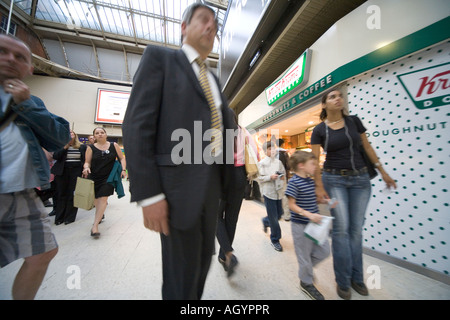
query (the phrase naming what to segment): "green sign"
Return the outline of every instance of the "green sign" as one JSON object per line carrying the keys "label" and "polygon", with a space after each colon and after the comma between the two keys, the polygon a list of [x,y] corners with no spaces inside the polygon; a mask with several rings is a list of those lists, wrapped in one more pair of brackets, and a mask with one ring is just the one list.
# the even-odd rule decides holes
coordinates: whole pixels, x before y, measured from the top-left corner
{"label": "green sign", "polygon": [[269,105],[271,105],[286,95],[294,89],[300,86],[308,81],[310,62],[311,51],[312,50],[308,49],[293,63],[283,75],[269,86],[265,91],[267,100]]}

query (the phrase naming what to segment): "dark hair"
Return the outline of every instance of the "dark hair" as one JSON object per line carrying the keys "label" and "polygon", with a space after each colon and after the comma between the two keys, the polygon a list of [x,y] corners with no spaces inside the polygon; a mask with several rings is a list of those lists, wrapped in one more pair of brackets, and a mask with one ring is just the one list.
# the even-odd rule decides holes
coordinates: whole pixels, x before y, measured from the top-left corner
{"label": "dark hair", "polygon": [[102,127],[97,127],[93,130],[93,134],[95,137],[95,131],[98,129],[102,129],[105,133],[106,135],[106,130]]}
{"label": "dark hair", "polygon": [[308,160],[312,159],[316,159],[316,157],[313,153],[300,150],[296,151],[290,156],[289,161],[290,168],[295,171],[297,168],[298,164],[302,163],[306,163]]}
{"label": "dark hair", "polygon": [[266,152],[267,152],[268,147],[269,148],[272,148],[273,147],[273,143],[270,141],[265,141],[267,142],[263,143],[262,147],[265,153]]}
{"label": "dark hair", "polygon": [[[200,8],[205,8],[211,11],[213,14],[215,18],[216,30],[218,30],[218,20],[215,11],[210,7],[204,4],[200,3],[195,3],[188,6],[183,13],[181,23],[185,22],[188,26],[189,25],[196,10]],[[181,45],[183,42],[183,34],[181,34]]]}
{"label": "dark hair", "polygon": [[284,145],[284,139],[280,138],[279,140],[278,138],[278,146],[280,147]]}
{"label": "dark hair", "polygon": [[[338,88],[331,88],[324,92],[324,93],[322,96],[321,101],[322,105],[325,105],[329,94],[334,91],[338,91],[342,93],[342,91]],[[320,116],[320,120],[323,121],[327,118],[327,112],[325,108],[322,108],[322,110]],[[345,114],[343,111],[343,116],[345,116]]]}

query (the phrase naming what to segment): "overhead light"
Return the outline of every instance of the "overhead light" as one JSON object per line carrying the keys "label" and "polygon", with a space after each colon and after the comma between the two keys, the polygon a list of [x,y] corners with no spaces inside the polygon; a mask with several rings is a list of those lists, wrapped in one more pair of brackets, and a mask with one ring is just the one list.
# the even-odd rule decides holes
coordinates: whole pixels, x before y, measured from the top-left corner
{"label": "overhead light", "polygon": [[314,124],[314,121],[310,121],[309,124],[310,125]]}
{"label": "overhead light", "polygon": [[261,49],[259,48],[256,52],[251,61],[249,65],[250,69],[255,65],[261,55]]}
{"label": "overhead light", "polygon": [[288,133],[289,131],[290,130],[285,130],[285,133]]}

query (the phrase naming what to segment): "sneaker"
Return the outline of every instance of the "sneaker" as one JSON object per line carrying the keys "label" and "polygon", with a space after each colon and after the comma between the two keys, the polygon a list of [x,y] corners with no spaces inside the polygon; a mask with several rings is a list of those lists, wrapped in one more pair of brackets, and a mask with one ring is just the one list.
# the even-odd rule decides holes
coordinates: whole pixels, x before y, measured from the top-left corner
{"label": "sneaker", "polygon": [[283,249],[280,243],[278,242],[272,242],[272,246],[273,246],[275,250],[280,252],[284,250]]}
{"label": "sneaker", "polygon": [[300,282],[300,286],[302,291],[313,300],[325,300],[324,296],[319,292],[313,284],[306,284],[301,281]]}
{"label": "sneaker", "polygon": [[337,292],[338,296],[345,300],[350,300],[351,298],[351,292],[350,288],[345,289],[338,286],[337,287]]}
{"label": "sneaker", "polygon": [[368,290],[366,286],[363,282],[361,283],[359,283],[351,281],[351,285],[354,290],[358,293],[363,296],[368,296],[369,294]]}

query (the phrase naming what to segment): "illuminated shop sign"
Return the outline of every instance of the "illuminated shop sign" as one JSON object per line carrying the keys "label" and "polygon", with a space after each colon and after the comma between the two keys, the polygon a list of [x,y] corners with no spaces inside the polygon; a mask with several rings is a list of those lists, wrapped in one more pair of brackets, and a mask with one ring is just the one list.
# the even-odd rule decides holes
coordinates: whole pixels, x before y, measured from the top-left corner
{"label": "illuminated shop sign", "polygon": [[296,60],[282,76],[268,87],[267,87],[265,91],[268,104],[271,105],[289,93],[294,89],[308,82],[311,55],[311,51],[312,50],[308,49]]}
{"label": "illuminated shop sign", "polygon": [[281,114],[289,110],[305,101],[323,91],[329,88],[336,83],[333,80],[333,75],[329,74],[298,93],[288,100],[279,106],[274,109],[262,118],[263,123],[267,121],[272,120],[277,117]]}
{"label": "illuminated shop sign", "polygon": [[413,102],[418,109],[425,109],[450,105],[450,63],[446,63],[429,68],[427,68],[397,76]]}

